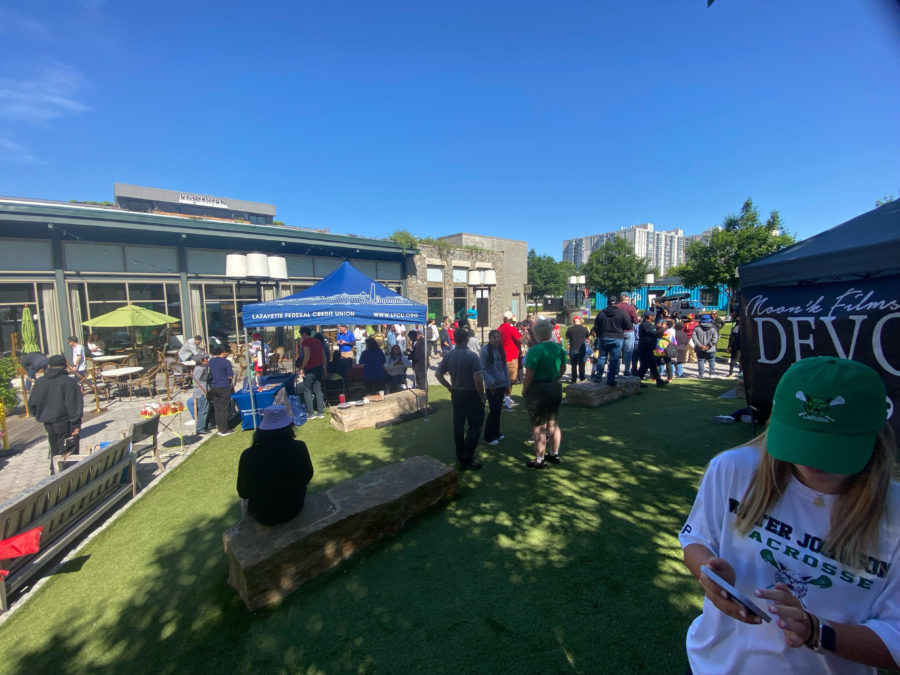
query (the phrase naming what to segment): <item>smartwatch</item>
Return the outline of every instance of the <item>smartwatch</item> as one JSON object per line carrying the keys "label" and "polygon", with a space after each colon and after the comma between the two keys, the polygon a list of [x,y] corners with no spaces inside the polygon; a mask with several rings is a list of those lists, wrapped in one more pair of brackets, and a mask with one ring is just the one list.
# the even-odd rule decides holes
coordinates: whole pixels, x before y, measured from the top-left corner
{"label": "smartwatch", "polygon": [[814,617],[816,626],[811,636],[812,644],[807,644],[810,648],[819,653],[824,653],[825,651],[834,652],[836,649],[836,633],[833,628],[814,615],[810,615]]}
{"label": "smartwatch", "polygon": [[834,652],[836,649],[836,635],[835,631],[831,626],[820,621],[820,637],[819,641],[822,650]]}

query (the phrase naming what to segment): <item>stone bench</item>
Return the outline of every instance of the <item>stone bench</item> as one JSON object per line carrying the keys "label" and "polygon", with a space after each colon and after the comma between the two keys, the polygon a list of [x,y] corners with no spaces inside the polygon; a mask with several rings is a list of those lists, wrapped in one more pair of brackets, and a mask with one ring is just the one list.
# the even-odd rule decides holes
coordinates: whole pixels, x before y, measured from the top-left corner
{"label": "stone bench", "polygon": [[409,389],[386,395],[382,401],[374,401],[361,405],[353,404],[346,408],[334,406],[330,407],[331,417],[331,426],[340,431],[347,432],[364,428],[374,428],[376,424],[414,413],[426,410],[428,406],[427,392],[417,389]]}
{"label": "stone bench", "polygon": [[639,391],[640,379],[636,377],[618,377],[616,386],[608,386],[605,382],[595,382],[588,380],[572,384],[565,389],[566,400],[570,406],[596,407],[627,396],[636,395]]}
{"label": "stone bench", "polygon": [[400,463],[392,464],[344,482],[323,493],[308,495],[302,512],[293,520],[274,527],[262,526],[249,516],[223,534],[224,549],[229,562],[229,584],[235,588],[250,611],[280,601],[309,579],[337,565],[372,543],[401,529],[410,518],[458,492],[457,474],[452,468],[431,457],[417,456]]}

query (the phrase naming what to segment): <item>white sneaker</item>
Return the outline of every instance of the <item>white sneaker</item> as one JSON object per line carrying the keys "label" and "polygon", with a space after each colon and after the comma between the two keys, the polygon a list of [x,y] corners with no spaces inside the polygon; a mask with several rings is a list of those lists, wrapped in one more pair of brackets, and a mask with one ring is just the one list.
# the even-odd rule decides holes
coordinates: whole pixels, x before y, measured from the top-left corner
{"label": "white sneaker", "polygon": [[498,436],[496,440],[498,441],[502,441],[505,440],[505,436],[501,434],[502,435]]}
{"label": "white sneaker", "polygon": [[495,446],[499,444],[499,440],[497,439],[495,439],[489,442],[486,442],[486,444],[493,446]]}
{"label": "white sneaker", "polygon": [[196,421],[194,420],[190,420],[183,423],[187,426],[194,426],[196,423]]}
{"label": "white sneaker", "polygon": [[727,424],[731,424],[735,421],[733,417],[729,415],[718,415],[711,420],[716,423]]}

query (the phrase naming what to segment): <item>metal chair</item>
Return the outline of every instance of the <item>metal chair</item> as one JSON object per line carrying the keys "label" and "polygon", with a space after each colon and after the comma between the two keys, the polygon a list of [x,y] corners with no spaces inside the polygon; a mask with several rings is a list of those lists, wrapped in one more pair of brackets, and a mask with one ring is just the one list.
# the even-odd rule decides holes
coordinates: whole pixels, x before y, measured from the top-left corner
{"label": "metal chair", "polygon": [[111,389],[109,381],[101,376],[101,369],[93,363],[90,370],[90,376],[94,385],[95,394],[99,397],[100,393],[104,394],[107,402],[111,401]]}
{"label": "metal chair", "polygon": [[174,390],[185,390],[190,382],[189,375],[185,366],[177,362],[173,359],[167,358],[167,366],[170,381]]}
{"label": "metal chair", "polygon": [[325,378],[323,382],[323,393],[326,400],[329,405],[337,405],[340,401],[340,395],[345,393],[345,385],[344,378],[335,373],[330,373]]}
{"label": "metal chair", "polygon": [[156,381],[159,370],[158,365],[140,374],[135,378],[128,381],[128,386],[130,398],[134,396],[135,389],[146,388],[151,396],[158,396],[158,391]]}

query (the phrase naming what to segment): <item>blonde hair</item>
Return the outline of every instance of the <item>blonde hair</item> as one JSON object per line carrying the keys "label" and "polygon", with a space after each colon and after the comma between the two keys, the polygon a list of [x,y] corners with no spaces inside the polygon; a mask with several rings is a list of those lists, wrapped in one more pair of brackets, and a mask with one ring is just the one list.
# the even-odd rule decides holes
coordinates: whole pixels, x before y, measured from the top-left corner
{"label": "blonde hair", "polygon": [[[892,468],[896,453],[895,437],[890,426],[886,425],[878,434],[872,455],[863,470],[851,476],[847,488],[838,498],[830,514],[830,527],[823,544],[823,553],[847,566],[864,569],[867,563],[867,552],[873,550],[877,544],[881,524],[885,515]],[[736,530],[746,535],[780,499],[793,476],[792,463],[775,459],[766,451],[766,432],[748,443],[760,447],[760,457],[752,479],[742,499],[735,523]]]}

